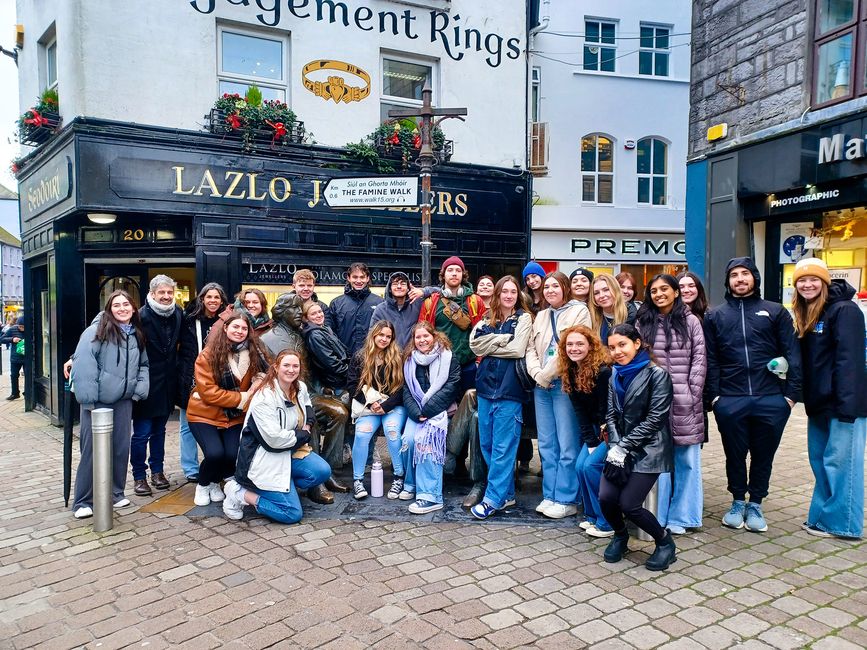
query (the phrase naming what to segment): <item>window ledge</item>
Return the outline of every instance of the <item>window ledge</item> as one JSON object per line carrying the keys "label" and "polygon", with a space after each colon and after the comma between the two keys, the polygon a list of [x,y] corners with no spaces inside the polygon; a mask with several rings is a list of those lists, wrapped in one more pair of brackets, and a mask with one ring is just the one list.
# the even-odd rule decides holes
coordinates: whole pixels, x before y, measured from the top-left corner
{"label": "window ledge", "polygon": [[583,75],[612,78],[631,79],[646,81],[655,81],[689,85],[690,79],[680,79],[669,77],[654,76],[652,75],[625,74],[616,72],[608,72],[588,70],[578,69],[574,69],[572,74],[579,75]]}

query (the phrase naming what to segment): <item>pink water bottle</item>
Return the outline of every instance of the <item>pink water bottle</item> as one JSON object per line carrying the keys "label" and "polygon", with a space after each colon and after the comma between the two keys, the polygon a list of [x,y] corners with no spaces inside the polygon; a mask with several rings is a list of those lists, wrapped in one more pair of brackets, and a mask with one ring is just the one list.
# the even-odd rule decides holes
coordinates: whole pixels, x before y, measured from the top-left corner
{"label": "pink water bottle", "polygon": [[382,497],[384,493],[384,481],[382,465],[378,453],[376,453],[373,460],[371,472],[371,497]]}

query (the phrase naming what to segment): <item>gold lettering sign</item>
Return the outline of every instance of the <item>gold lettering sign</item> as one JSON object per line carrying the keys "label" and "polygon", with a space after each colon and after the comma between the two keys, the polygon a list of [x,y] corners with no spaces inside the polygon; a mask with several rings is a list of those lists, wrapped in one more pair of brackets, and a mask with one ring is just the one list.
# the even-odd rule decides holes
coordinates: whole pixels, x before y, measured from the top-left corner
{"label": "gold lettering sign", "polygon": [[[302,79],[304,87],[315,95],[326,101],[331,100],[338,104],[342,102],[348,103],[362,100],[370,94],[371,84],[370,75],[365,71],[351,64],[340,61],[328,60],[318,60],[308,63],[302,70]],[[335,70],[348,73],[357,77],[366,82],[364,87],[348,85],[342,76],[332,75],[327,77],[327,81],[315,80],[308,78],[309,74],[321,70]]]}

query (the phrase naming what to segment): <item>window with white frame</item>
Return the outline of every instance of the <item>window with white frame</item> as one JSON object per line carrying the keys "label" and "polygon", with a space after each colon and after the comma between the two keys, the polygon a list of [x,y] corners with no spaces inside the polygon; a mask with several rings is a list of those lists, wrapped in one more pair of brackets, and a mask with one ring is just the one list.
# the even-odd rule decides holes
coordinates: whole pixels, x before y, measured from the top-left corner
{"label": "window with white frame", "polygon": [[614,178],[613,161],[614,151],[612,138],[601,134],[588,134],[581,139],[581,154],[582,202],[602,204],[613,204],[613,182]]}
{"label": "window with white frame", "polygon": [[666,204],[667,180],[667,160],[668,144],[661,139],[649,137],[637,141],[637,173],[638,181],[637,202],[640,204],[661,206]]}
{"label": "window with white frame", "polygon": [[670,44],[671,27],[667,26],[640,24],[639,51],[639,74],[665,77],[669,76]]}
{"label": "window with white frame", "polygon": [[531,104],[532,122],[536,122],[540,121],[541,79],[541,67],[532,67],[531,86]]}
{"label": "window with white frame", "polygon": [[382,54],[381,122],[389,119],[388,112],[393,109],[414,108],[422,106],[422,92],[426,83],[430,84],[432,91],[432,102],[435,106],[437,102],[437,92],[436,65],[434,61],[418,58],[412,58],[390,54]]}
{"label": "window with white frame", "polygon": [[46,86],[48,88],[53,88],[57,86],[57,40],[53,40],[45,46],[45,58]]}
{"label": "window with white frame", "polygon": [[286,57],[288,50],[288,38],[269,34],[267,37],[255,32],[250,32],[231,27],[220,27],[218,34],[218,63],[219,93],[236,93],[243,96],[250,85],[255,85],[261,90],[263,99],[275,99],[286,102],[286,91],[288,80]]}
{"label": "window with white frame", "polygon": [[585,19],[585,40],[583,56],[583,69],[608,72],[615,72],[616,50],[616,22],[607,20],[595,19]]}

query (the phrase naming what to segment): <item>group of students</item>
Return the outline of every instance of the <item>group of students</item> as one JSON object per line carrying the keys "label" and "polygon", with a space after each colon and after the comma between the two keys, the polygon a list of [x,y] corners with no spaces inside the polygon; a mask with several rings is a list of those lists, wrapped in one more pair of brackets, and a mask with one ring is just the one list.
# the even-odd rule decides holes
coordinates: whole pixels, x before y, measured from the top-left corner
{"label": "group of students", "polygon": [[[451,256],[440,268],[440,286],[414,289],[405,273],[392,273],[382,299],[370,292],[367,266],[351,264],[344,294],[326,306],[316,298],[312,273],[299,271],[275,325],[262,291],[244,290],[232,306],[219,285],[206,285],[184,315],[181,327],[199,352],[181,355],[182,464],[186,426],[205,456],[197,470],[196,504],[222,500],[226,516],[240,520],[245,504],[276,521],[294,523],[303,515],[297,490],[341,489],[330,474],[340,461],[318,455],[322,395],[347,411],[355,499],[369,496],[364,480],[374,434],[382,428],[394,472],[387,498],[411,501],[409,512],[420,515],[443,508],[443,474],[451,456],[465,470],[463,453],[450,447],[450,416],[470,398],[477,402],[477,446],[487,473],[469,513],[483,520],[515,504],[515,468],[527,413],[534,414],[542,472],[542,498],[536,512],[557,520],[584,511],[580,527],[593,537],[611,538],[603,557],[615,563],[627,552],[626,518],[653,537],[657,546],[646,567],[664,571],[677,557],[672,535],[702,526],[701,448],[707,440],[707,410],[713,410],[722,437],[732,507],[722,520],[727,527],[768,530],[760,505],[768,489],[774,453],[804,376],[810,460],[817,481],[805,528],[813,534],[860,538],[863,524],[863,466],[865,427],[863,318],[845,281],[832,280],[822,260],[806,259],[796,267],[795,322],[781,305],[761,300],[759,272],[749,258],[734,258],[726,268],[726,302],[710,311],[700,279],[693,273],[654,275],[638,302],[636,280],[626,272],[616,277],[579,268],[569,276],[530,262],[519,279],[481,277],[474,290],[461,259]],[[132,403],[149,398],[148,352],[140,316],[128,294],[117,290],[82,337],[72,361],[74,389],[81,405],[81,454],[74,513],[90,514],[90,409],[100,404],[115,408],[115,505],[122,508]],[[283,327],[278,350],[259,339],[263,332]],[[658,512],[644,509],[645,497],[659,483]]]}

